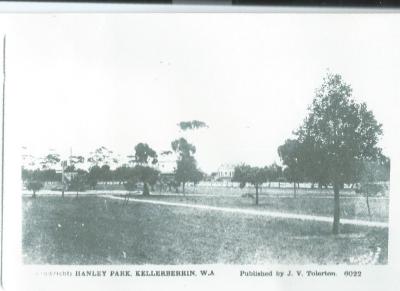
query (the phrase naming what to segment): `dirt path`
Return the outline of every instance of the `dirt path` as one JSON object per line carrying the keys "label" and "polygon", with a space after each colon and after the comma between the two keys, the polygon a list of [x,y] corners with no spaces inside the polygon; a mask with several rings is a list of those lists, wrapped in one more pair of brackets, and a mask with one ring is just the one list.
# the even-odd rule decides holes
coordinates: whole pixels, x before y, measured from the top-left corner
{"label": "dirt path", "polygon": [[[125,195],[128,191],[110,190],[97,190],[91,191],[80,192],[79,195],[99,195],[97,196],[106,195]],[[241,197],[241,195],[235,194],[221,194],[193,193],[187,193],[186,196],[189,197]],[[285,198],[293,198],[293,194],[269,194],[261,193],[260,198],[276,199]],[[325,195],[306,195],[302,194],[298,196],[298,198],[317,199],[328,199],[333,200],[333,195],[329,196]],[[37,193],[37,196],[61,196],[61,191],[56,191],[42,190]],[[346,196],[342,195],[340,198],[341,200],[348,199],[361,199],[365,200],[365,196]],[[161,196],[173,196],[182,197],[182,194],[170,193],[162,193]],[[32,196],[32,191],[23,190],[22,195],[26,197]],[[388,197],[369,197],[370,200],[388,200]],[[65,192],[65,196],[75,196],[77,192]],[[142,196],[142,192],[135,194],[138,196]],[[151,193],[155,195],[161,195],[157,192]],[[111,194],[104,194],[109,193]]]}
{"label": "dirt path", "polygon": [[[286,219],[294,219],[308,221],[312,221],[325,222],[332,223],[333,218],[331,217],[300,214],[287,213],[283,212],[275,212],[262,210],[242,209],[238,208],[220,207],[205,205],[174,202],[169,202],[156,200],[144,199],[139,199],[131,198],[128,200],[132,202],[143,203],[171,206],[191,208],[212,211],[217,211],[233,213],[237,213],[247,215],[281,218]],[[367,221],[363,220],[347,219],[341,219],[340,222],[342,224],[352,225],[373,227],[384,228],[388,228],[388,223],[384,222]],[[98,195],[101,197],[117,200],[125,200],[125,197],[119,197],[108,195]]]}

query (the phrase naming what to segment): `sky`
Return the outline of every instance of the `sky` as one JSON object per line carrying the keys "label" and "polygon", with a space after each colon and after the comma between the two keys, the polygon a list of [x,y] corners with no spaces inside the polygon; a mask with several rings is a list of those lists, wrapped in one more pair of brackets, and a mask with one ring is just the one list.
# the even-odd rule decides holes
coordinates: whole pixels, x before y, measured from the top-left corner
{"label": "sky", "polygon": [[[400,22],[394,15],[366,14],[204,14],[176,14],[40,15],[1,17],[0,24],[7,36],[7,72],[6,95],[21,144],[32,154],[43,157],[51,148],[65,157],[71,153],[85,155],[103,145],[123,157],[133,153],[136,143],[145,142],[158,151],[170,150],[171,140],[184,136],[197,147],[196,157],[201,170],[210,173],[223,164],[247,163],[258,167],[280,161],[276,150],[299,126],[307,114],[307,110],[327,71],[341,74],[344,80],[352,86],[354,99],[365,102],[382,124],[384,132],[380,145],[388,155],[393,149],[391,145],[396,138],[400,67]],[[176,123],[194,119],[206,122],[210,127],[189,133],[181,133]]]}

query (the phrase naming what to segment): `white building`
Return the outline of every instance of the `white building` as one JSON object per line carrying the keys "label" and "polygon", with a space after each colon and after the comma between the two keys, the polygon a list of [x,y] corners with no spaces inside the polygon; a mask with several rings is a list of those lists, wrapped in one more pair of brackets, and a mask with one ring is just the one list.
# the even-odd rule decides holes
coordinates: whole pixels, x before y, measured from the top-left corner
{"label": "white building", "polygon": [[222,164],[218,169],[216,179],[218,180],[222,180],[231,181],[231,180],[233,177],[235,166],[236,165],[228,164]]}

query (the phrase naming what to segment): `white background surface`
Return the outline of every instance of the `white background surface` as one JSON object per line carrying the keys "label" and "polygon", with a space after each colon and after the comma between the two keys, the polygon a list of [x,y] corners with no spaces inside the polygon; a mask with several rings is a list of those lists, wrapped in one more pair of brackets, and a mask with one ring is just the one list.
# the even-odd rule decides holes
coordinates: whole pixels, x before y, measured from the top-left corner
{"label": "white background surface", "polygon": [[[4,280],[6,289],[43,290],[66,289],[97,290],[101,289],[124,290],[186,289],[224,288],[232,290],[254,289],[265,290],[368,290],[397,290],[399,285],[400,257],[399,207],[398,154],[400,50],[400,17],[396,14],[88,14],[63,14],[9,15],[1,14],[0,31],[7,33],[7,62],[4,219]],[[192,138],[198,148],[199,163],[206,171],[217,164],[239,158],[254,164],[264,164],[277,160],[276,149],[305,116],[306,108],[328,67],[332,72],[341,74],[353,87],[356,100],[366,101],[384,127],[385,136],[381,144],[392,160],[389,248],[389,266],[282,266],[248,267],[244,269],[363,270],[363,278],[270,279],[266,278],[239,278],[238,273],[242,266],[211,266],[219,274],[211,280],[198,278],[92,279],[44,278],[33,275],[37,270],[76,269],[56,266],[30,267],[21,265],[20,147],[27,144],[37,151],[51,147],[67,152],[70,146],[83,153],[105,143],[117,152],[126,153],[135,146],[137,137],[159,149],[164,149],[178,132],[174,129],[176,122],[193,117],[210,123],[210,129]],[[160,269],[156,266],[140,266],[134,269]],[[135,107],[148,108],[145,114]],[[169,69],[164,66],[164,62],[170,62]],[[98,113],[87,111],[90,107]],[[149,112],[155,115],[148,119]]]}

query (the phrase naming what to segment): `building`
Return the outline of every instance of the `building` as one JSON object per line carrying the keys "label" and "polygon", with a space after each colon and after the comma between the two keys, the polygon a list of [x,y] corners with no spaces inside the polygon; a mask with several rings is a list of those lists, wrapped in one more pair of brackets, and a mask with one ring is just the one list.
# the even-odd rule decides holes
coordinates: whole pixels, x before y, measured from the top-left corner
{"label": "building", "polygon": [[234,173],[235,165],[229,164],[223,164],[218,168],[217,172],[216,179],[222,181],[231,181],[233,177]]}

